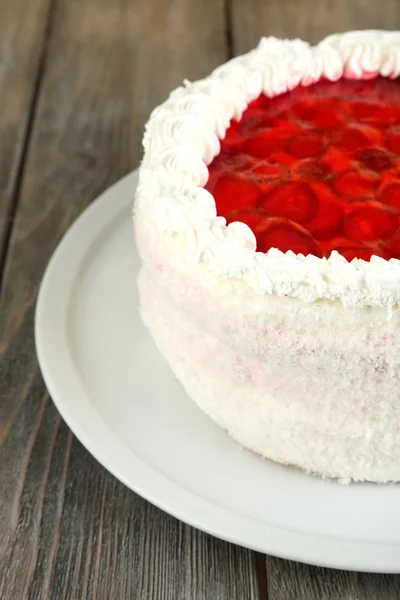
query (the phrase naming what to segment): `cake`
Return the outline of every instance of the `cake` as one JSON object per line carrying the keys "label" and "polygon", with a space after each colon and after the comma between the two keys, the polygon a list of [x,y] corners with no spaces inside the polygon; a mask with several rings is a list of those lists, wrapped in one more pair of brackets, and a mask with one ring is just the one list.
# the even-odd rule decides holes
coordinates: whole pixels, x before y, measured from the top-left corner
{"label": "cake", "polygon": [[330,36],[314,47],[300,40],[262,39],[255,50],[227,62],[201,81],[185,82],[151,113],[144,136],[144,152],[134,210],[136,238],[142,264],[138,280],[141,317],[176,376],[195,403],[241,445],[265,458],[341,481],[395,482],[400,480],[400,349],[399,316],[400,276],[400,78],[400,32],[362,31]]}

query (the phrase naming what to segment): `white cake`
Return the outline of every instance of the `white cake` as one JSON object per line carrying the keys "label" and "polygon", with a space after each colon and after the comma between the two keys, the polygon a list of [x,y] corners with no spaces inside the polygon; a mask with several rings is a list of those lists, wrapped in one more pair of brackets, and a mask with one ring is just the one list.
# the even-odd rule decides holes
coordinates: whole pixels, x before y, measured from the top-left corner
{"label": "white cake", "polygon": [[367,80],[377,76],[396,79],[400,73],[400,33],[370,31],[331,36],[313,48],[300,40],[291,41],[265,37],[254,51],[229,61],[203,80],[193,83],[187,82],[171,94],[167,101],[152,112],[144,138],[144,153],[134,211],[136,238],[143,265],[139,277],[142,318],[172,369],[196,404],[243,446],[268,459],[347,482],[351,480],[383,482],[400,481],[400,337],[399,330],[400,260],[373,256],[368,261],[356,258],[349,261],[337,251],[327,256],[304,255],[272,248],[266,252],[256,252],[256,236],[247,224],[217,216],[215,197],[203,187],[207,183],[208,169],[233,118],[239,122],[246,107],[264,93],[269,99],[302,86],[310,86],[323,78],[333,82],[341,78]]}

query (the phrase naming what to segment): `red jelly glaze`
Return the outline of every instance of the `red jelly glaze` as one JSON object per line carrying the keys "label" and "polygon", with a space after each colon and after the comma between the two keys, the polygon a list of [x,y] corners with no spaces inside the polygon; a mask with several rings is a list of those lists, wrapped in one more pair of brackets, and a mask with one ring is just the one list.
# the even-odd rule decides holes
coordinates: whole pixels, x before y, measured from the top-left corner
{"label": "red jelly glaze", "polygon": [[357,257],[368,261],[372,255],[400,258],[400,80],[389,80],[380,77],[369,81],[321,81],[309,87],[300,87],[288,93],[272,99],[262,96],[250,104],[239,123],[233,121],[221,143],[221,152],[209,166],[210,176],[206,187],[215,197],[218,215],[226,217],[227,222],[242,221],[252,229],[257,239],[257,249],[265,253],[271,248],[324,257],[336,249],[349,260]]}

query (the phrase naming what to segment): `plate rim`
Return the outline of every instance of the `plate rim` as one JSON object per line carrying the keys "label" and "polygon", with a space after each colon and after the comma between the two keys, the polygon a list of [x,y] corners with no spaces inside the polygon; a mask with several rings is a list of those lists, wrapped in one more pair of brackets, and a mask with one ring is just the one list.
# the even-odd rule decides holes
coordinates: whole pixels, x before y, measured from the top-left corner
{"label": "plate rim", "polygon": [[[39,364],[46,386],[57,409],[73,433],[98,462],[127,487],[161,509],[187,524],[223,540],[263,553],[319,566],[348,570],[388,573],[400,573],[400,544],[363,542],[343,537],[335,539],[325,534],[305,533],[270,523],[261,523],[239,514],[232,509],[214,503],[181,486],[158,471],[124,444],[107,424],[92,402],[77,374],[73,359],[68,351],[66,323],[75,281],[67,278],[78,274],[90,249],[113,219],[132,205],[138,178],[137,168],[109,187],[86,208],[64,235],[54,251],[45,271],[38,294],[35,315],[35,344]],[[63,280],[60,288],[58,271],[64,265]],[[124,202],[112,202],[112,197],[121,194]],[[90,418],[82,421],[82,407]],[[135,481],[129,474],[134,466]],[[60,337],[64,335],[64,344],[60,344]],[[99,444],[99,432],[103,440]],[[80,416],[77,398],[79,398]]]}

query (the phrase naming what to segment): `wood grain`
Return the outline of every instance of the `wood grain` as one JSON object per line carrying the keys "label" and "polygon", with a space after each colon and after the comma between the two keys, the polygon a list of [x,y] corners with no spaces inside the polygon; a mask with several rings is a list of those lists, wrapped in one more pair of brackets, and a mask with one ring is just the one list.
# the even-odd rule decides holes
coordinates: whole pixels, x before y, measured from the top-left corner
{"label": "wood grain", "polygon": [[398,600],[400,596],[400,575],[387,575],[369,574],[319,568],[267,556],[268,590],[268,600]]}
{"label": "wood grain", "polygon": [[255,554],[209,537],[186,526],[158,510],[122,486],[83,449],[59,417],[44,388],[36,363],[33,339],[33,313],[38,284],[51,252],[70,223],[101,191],[139,163],[143,125],[151,109],[186,77],[194,80],[228,58],[223,0],[112,0],[57,0],[48,41],[47,56],[21,183],[19,201],[4,274],[4,289],[0,306],[0,490],[0,596],[1,600],[170,599],[255,600],[258,596]]}
{"label": "wood grain", "polygon": [[32,0],[28,3],[23,0],[0,2],[0,178],[0,281],[5,258],[5,254],[17,201],[20,174],[33,115],[37,93],[40,82],[41,67],[45,56],[46,44],[46,29],[50,16],[51,0]]}
{"label": "wood grain", "polygon": [[270,35],[286,38],[298,37],[314,43],[329,34],[358,29],[400,29],[400,3],[396,0],[323,0],[231,0],[232,49],[235,55],[249,51],[256,46],[261,37]]}

